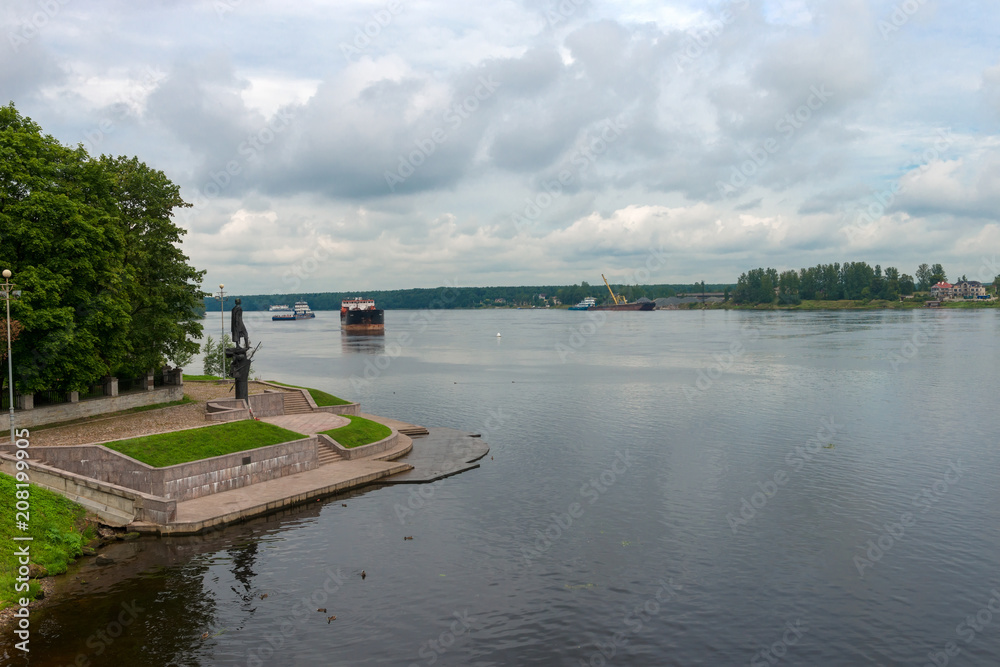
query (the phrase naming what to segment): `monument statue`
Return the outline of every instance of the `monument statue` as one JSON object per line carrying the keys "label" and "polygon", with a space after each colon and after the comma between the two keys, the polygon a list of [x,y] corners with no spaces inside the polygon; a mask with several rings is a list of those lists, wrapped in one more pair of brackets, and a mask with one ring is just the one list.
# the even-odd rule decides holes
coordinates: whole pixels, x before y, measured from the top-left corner
{"label": "monument statue", "polygon": [[233,347],[227,349],[224,355],[231,360],[229,371],[229,375],[234,378],[235,395],[237,399],[242,399],[249,404],[248,395],[248,383],[253,352],[248,352],[250,343],[247,331],[242,318],[241,300],[237,298],[231,312],[231,335]]}
{"label": "monument statue", "polygon": [[[243,322],[242,314],[243,310],[241,304],[241,299],[237,298],[234,306],[231,311],[231,336],[232,344],[236,347],[242,347],[245,349],[249,347],[249,340],[246,328]],[[241,340],[245,341],[245,345],[240,345]]]}

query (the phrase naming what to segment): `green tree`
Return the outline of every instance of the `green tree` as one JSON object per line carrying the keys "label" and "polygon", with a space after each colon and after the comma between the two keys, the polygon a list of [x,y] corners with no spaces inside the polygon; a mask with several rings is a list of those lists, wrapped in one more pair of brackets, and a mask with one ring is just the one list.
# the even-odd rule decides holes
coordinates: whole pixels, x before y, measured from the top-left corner
{"label": "green tree", "polygon": [[907,274],[901,274],[899,281],[899,292],[903,295],[912,295],[916,290],[916,285],[913,277],[912,277]]}
{"label": "green tree", "polygon": [[91,159],[82,147],[66,148],[29,119],[21,116],[12,104],[0,109],[0,265],[11,269],[22,296],[11,305],[24,330],[15,345],[14,370],[19,392],[81,390],[110,374],[136,374],[198,350],[187,338],[200,335],[200,323],[194,318],[203,296],[196,284],[203,275],[190,267],[177,247],[182,231],[170,222],[171,209],[183,205],[176,187],[164,176],[133,159]]}
{"label": "green tree", "polygon": [[163,364],[167,359],[188,358],[199,349],[194,339],[200,337],[202,327],[197,312],[207,294],[198,288],[205,272],[194,270],[179,247],[184,231],[170,219],[174,209],[191,206],[181,199],[178,187],[160,171],[152,169],[134,158],[101,156],[101,165],[113,180],[112,194],[118,205],[119,217],[125,233],[124,273],[131,313],[131,325],[128,330],[128,354],[121,367],[115,370],[125,375],[134,375]]}
{"label": "green tree", "polygon": [[931,285],[937,284],[939,282],[945,282],[947,279],[946,274],[941,264],[935,264],[931,267],[930,284]]}
{"label": "green tree", "polygon": [[111,181],[99,164],[89,160],[84,149],[64,147],[29,119],[21,116],[12,104],[0,109],[0,265],[13,271],[13,280],[24,293],[12,303],[12,313],[22,323],[22,334],[14,344],[14,371],[19,391],[31,392],[49,389],[65,391],[83,389],[120,366],[128,349],[127,334],[131,321],[122,262],[125,249],[124,233],[118,222]]}
{"label": "green tree", "polygon": [[935,282],[932,281],[932,272],[928,264],[924,263],[919,265],[915,273],[917,290],[922,291],[927,291]]}

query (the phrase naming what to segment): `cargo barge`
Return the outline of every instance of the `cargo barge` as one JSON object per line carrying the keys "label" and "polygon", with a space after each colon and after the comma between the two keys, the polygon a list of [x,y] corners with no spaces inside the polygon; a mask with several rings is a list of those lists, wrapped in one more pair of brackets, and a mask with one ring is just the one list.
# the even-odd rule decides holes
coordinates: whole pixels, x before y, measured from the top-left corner
{"label": "cargo barge", "polygon": [[375,308],[375,300],[358,297],[351,299],[343,299],[341,310],[341,329],[350,332],[384,332],[384,310]]}

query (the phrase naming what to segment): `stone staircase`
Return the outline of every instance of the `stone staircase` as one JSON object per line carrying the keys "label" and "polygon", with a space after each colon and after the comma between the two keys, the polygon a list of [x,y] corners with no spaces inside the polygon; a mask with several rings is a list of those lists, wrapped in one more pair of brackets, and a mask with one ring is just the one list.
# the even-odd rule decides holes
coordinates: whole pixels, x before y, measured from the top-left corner
{"label": "stone staircase", "polygon": [[430,433],[426,428],[419,426],[412,427],[399,428],[397,433],[411,437],[427,435]]}
{"label": "stone staircase", "polygon": [[343,460],[343,458],[339,452],[333,449],[323,441],[317,442],[318,452],[318,465],[324,465]]}
{"label": "stone staircase", "polygon": [[296,391],[292,392],[287,392],[283,393],[284,409],[284,415],[297,414],[307,414],[312,412],[312,409],[301,392]]}

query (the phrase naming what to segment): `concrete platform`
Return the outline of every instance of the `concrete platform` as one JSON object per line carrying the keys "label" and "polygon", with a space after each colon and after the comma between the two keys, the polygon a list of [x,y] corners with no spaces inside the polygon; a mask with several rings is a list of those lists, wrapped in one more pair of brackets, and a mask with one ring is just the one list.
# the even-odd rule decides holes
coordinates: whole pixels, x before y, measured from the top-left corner
{"label": "concrete platform", "polygon": [[[260,418],[260,421],[264,421],[289,430],[306,435],[311,435],[344,426],[350,423],[347,418],[326,412],[302,413],[301,414],[281,415]],[[376,421],[386,422],[385,418],[375,418]]]}
{"label": "concrete platform", "polygon": [[[178,503],[175,520],[165,525],[135,522],[129,528],[142,533],[165,535],[189,535],[203,533],[318,499],[371,484],[414,484],[427,483],[479,467],[477,461],[488,453],[490,447],[478,438],[457,430],[446,428],[430,428],[427,435],[413,438],[400,434],[398,444],[391,450],[371,458],[338,461],[307,471]],[[305,434],[311,434],[337,427],[348,421],[329,412],[271,417],[262,420]],[[375,415],[362,415],[396,429],[419,428],[412,424]]]}
{"label": "concrete platform", "polygon": [[381,480],[380,484],[414,484],[427,483],[479,467],[478,461],[489,452],[488,444],[466,433],[451,428],[428,428],[428,435],[414,437],[412,450],[399,461],[412,465],[412,470],[395,475],[390,479]]}
{"label": "concrete platform", "polygon": [[331,463],[315,469],[187,501],[177,503],[175,520],[165,525],[134,522],[130,528],[142,533],[166,535],[185,535],[196,534],[243,521],[344,491],[382,481],[391,475],[411,470],[410,464],[393,460],[409,453],[413,443],[407,436],[400,436],[398,445],[392,450],[374,458]]}

